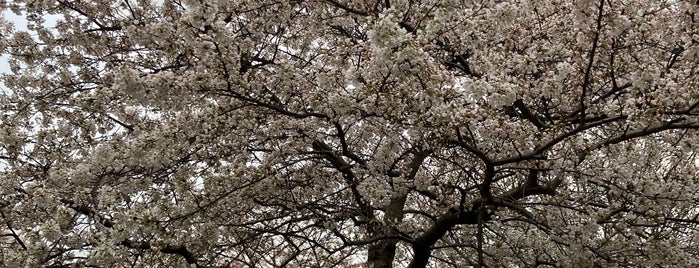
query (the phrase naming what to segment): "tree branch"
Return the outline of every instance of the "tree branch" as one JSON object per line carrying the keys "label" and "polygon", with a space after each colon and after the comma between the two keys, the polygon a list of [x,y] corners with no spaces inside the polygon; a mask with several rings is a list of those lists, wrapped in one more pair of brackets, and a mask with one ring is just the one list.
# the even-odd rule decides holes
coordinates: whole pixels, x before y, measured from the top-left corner
{"label": "tree branch", "polygon": [[531,111],[524,103],[522,99],[519,99],[514,102],[514,106],[518,109],[519,109],[523,117],[523,118],[528,120],[537,127],[538,130],[542,130],[546,128],[546,125],[540,120],[538,116],[534,115]]}
{"label": "tree branch", "polygon": [[0,210],[0,214],[4,220],[8,229],[10,230],[11,234],[10,234],[13,238],[20,246],[22,249],[26,251],[27,249],[26,245],[25,244],[19,236],[14,230],[9,221],[2,210],[1,208]]}
{"label": "tree branch", "polygon": [[365,218],[370,220],[372,217],[370,205],[364,201],[363,196],[358,192],[356,177],[349,164],[343,159],[334,153],[332,148],[324,142],[316,140],[312,143],[312,147],[315,152],[323,156],[327,160],[328,160],[333,167],[342,174],[354,197],[355,202],[360,208]]}
{"label": "tree branch", "polygon": [[[193,264],[198,268],[197,260],[193,253],[188,250],[185,246],[181,245],[171,245],[169,244],[157,250],[160,252],[166,254],[171,254],[180,256],[185,259],[188,264]],[[152,248],[151,244],[147,242],[136,242],[129,240],[123,240],[120,244],[128,248],[132,249],[147,250],[151,250]]]}
{"label": "tree branch", "polygon": [[[461,210],[457,207],[452,207],[435,221],[429,229],[416,239],[413,245],[414,257],[409,266],[411,268],[419,268],[426,267],[428,263],[433,245],[447,233],[453,227],[460,224],[465,224],[469,225],[478,224],[479,218],[479,211],[486,203],[484,199],[479,199],[470,202],[470,209],[466,211]],[[550,195],[555,194],[555,190],[562,183],[562,179],[557,179],[550,182],[544,186],[532,186],[531,178],[528,178],[522,185],[494,198],[496,200],[508,200],[512,202],[522,199],[529,196],[545,194]],[[483,222],[490,220],[491,213],[487,212],[483,215]],[[532,176],[539,174],[535,171],[531,171],[534,172]]]}

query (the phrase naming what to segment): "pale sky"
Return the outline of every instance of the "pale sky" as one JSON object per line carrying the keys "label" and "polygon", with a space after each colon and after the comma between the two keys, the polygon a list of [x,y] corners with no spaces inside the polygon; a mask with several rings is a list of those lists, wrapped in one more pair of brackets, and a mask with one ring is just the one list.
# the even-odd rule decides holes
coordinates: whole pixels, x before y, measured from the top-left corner
{"label": "pale sky", "polygon": [[[22,17],[15,14],[10,11],[6,11],[2,13],[2,16],[6,21],[11,22],[14,24],[15,29],[19,29],[26,30],[27,28],[27,24],[26,20]],[[10,71],[7,62],[7,56],[3,54],[0,57],[0,73],[6,73]],[[1,82],[0,85],[2,85]]]}
{"label": "pale sky", "polygon": [[[10,11],[5,11],[0,15],[8,22],[13,23],[15,30],[27,30],[27,22],[24,16],[17,15]],[[0,54],[0,73],[9,73],[10,71],[9,67],[7,63],[7,55],[3,54]],[[45,25],[54,25],[59,16],[55,15],[51,16],[46,16]],[[0,90],[4,90],[4,86],[0,80]]]}

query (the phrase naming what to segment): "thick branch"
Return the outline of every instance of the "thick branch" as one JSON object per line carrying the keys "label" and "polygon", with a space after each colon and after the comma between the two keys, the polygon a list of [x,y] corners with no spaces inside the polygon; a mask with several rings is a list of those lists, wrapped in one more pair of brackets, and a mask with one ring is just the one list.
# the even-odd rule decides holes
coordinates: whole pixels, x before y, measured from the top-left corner
{"label": "thick branch", "polygon": [[[426,267],[428,263],[433,245],[440,239],[452,228],[457,225],[462,224],[474,225],[478,223],[480,207],[486,204],[483,199],[471,201],[471,208],[467,211],[460,210],[458,207],[452,207],[444,214],[436,220],[434,224],[419,237],[415,241],[413,245],[414,257],[409,267],[411,268]],[[522,199],[529,196],[545,194],[550,195],[555,194],[555,189],[562,183],[562,179],[557,179],[543,186],[532,185],[532,179],[528,178],[522,185],[494,198],[496,200],[508,200],[512,202]],[[490,220],[490,212],[483,215],[484,221]]]}
{"label": "thick branch", "polygon": [[[370,246],[369,251],[368,262],[375,268],[391,267],[392,261],[395,255],[397,239],[390,240],[384,240]],[[402,221],[404,217],[404,208],[408,193],[408,189],[398,190],[393,192],[390,202],[385,209],[385,225],[392,229],[392,225]],[[404,179],[407,181],[413,181],[423,162],[432,152],[431,149],[427,151],[420,151],[415,154],[409,166],[409,172]],[[387,232],[387,235],[396,235],[396,231],[391,229],[378,229],[377,232]]]}
{"label": "thick branch", "polygon": [[515,201],[529,196],[540,195],[555,195],[555,189],[563,182],[560,178],[553,181],[546,185],[542,185],[532,184],[529,180],[516,188],[509,190],[496,198],[500,200]]}
{"label": "thick branch", "polygon": [[540,120],[538,116],[534,115],[532,111],[525,105],[522,99],[519,99],[514,102],[514,106],[518,109],[519,109],[523,118],[528,120],[537,127],[537,129],[541,130],[546,128],[546,125]]}
{"label": "thick branch", "polygon": [[[61,199],[60,202],[79,213],[95,219],[104,226],[108,228],[113,228],[114,224],[112,221],[101,216],[87,205],[77,205],[74,201],[67,199]],[[196,265],[197,261],[193,254],[183,245],[168,245],[158,250],[162,253],[178,255],[184,258],[187,263]],[[152,248],[150,244],[145,242],[136,242],[126,239],[119,244],[129,248],[147,250]]]}
{"label": "thick branch", "polygon": [[72,200],[65,198],[61,199],[60,198],[60,202],[77,212],[93,219],[97,222],[108,228],[113,228],[114,224],[111,220],[103,217],[87,205],[79,205]]}
{"label": "thick branch", "polygon": [[581,112],[580,119],[581,117],[581,125],[585,123],[582,121],[586,116],[586,111],[585,100],[587,93],[587,91],[590,86],[591,74],[595,56],[599,41],[600,32],[602,28],[602,22],[604,2],[606,0],[600,0],[600,3],[598,11],[598,15],[596,21],[596,29],[591,49],[588,55],[588,62],[584,76],[583,81],[582,88],[582,92],[580,98],[579,108]]}
{"label": "thick branch", "polygon": [[699,123],[695,122],[691,122],[681,123],[679,122],[687,120],[684,118],[680,118],[674,120],[668,121],[660,124],[649,126],[644,128],[631,131],[626,131],[618,136],[612,137],[608,139],[604,142],[597,146],[598,147],[618,143],[640,137],[646,136],[657,133],[667,130],[678,129],[699,129]]}
{"label": "thick branch", "polygon": [[604,118],[594,122],[584,124],[577,127],[571,130],[561,134],[544,143],[537,146],[533,151],[529,153],[507,158],[496,160],[493,161],[493,165],[501,165],[540,158],[540,155],[557,144],[567,139],[584,131],[616,121],[621,120],[626,118],[626,116],[615,116],[617,117]]}
{"label": "thick branch", "polygon": [[22,249],[26,251],[28,249],[27,248],[25,244],[19,236],[14,230],[14,229],[11,225],[9,219],[7,219],[1,208],[0,210],[0,216],[2,216],[6,223],[6,227],[10,230],[11,233],[10,234],[17,243],[19,244]]}
{"label": "thick branch", "polygon": [[[180,256],[185,259],[188,264],[197,264],[197,260],[193,253],[188,250],[185,246],[179,245],[167,245],[159,249],[160,252],[166,254],[171,254]],[[129,240],[125,240],[120,243],[124,246],[131,249],[148,250],[152,249],[151,244],[146,242],[136,242]]]}
{"label": "thick branch", "polygon": [[325,159],[329,161],[332,166],[342,174],[352,193],[357,204],[366,218],[371,218],[371,208],[364,200],[357,187],[356,177],[350,166],[346,161],[336,154],[334,152],[332,148],[323,142],[317,140],[312,143],[312,147],[314,151],[322,155]]}
{"label": "thick branch", "polygon": [[351,6],[346,5],[334,0],[324,0],[334,6],[347,12],[350,13],[358,15],[365,16],[370,15],[370,13],[350,7]]}
{"label": "thick branch", "polygon": [[345,156],[362,165],[366,165],[366,161],[359,156],[357,155],[349,149],[349,146],[346,139],[346,135],[345,131],[342,127],[339,122],[335,121],[333,124],[335,128],[342,147],[342,155]]}
{"label": "thick branch", "polygon": [[478,220],[478,212],[481,205],[480,202],[476,202],[472,208],[468,211],[461,211],[457,208],[450,208],[447,212],[437,219],[437,221],[416,240],[413,246],[414,257],[409,266],[411,268],[426,267],[428,263],[431,254],[432,246],[440,239],[453,227],[458,224],[477,224]]}

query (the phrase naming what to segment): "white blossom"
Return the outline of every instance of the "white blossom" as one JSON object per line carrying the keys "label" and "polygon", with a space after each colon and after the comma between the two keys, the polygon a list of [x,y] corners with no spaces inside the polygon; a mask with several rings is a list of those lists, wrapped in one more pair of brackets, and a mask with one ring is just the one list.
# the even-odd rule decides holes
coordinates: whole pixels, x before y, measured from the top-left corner
{"label": "white blossom", "polygon": [[[696,4],[689,1],[562,1],[558,0],[488,1],[425,0],[213,1],[15,1],[0,2],[4,12],[21,13],[30,28],[14,27],[8,19],[0,19],[0,47],[10,72],[0,78],[0,264],[13,267],[95,266],[104,267],[444,267],[559,267],[699,267],[697,231],[699,92]],[[46,16],[59,19],[51,26]]]}

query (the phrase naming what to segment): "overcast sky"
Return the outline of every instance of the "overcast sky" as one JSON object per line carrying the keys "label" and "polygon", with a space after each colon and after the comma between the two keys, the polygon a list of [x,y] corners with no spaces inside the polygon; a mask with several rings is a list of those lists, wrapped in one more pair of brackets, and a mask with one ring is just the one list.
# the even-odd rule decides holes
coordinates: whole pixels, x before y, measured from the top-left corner
{"label": "overcast sky", "polygon": [[[17,15],[10,11],[2,11],[2,17],[7,21],[13,23],[15,30],[27,30],[27,22],[24,16]],[[0,54],[0,73],[9,73],[10,71],[9,66],[7,62],[7,55],[3,54]],[[59,16],[47,16],[45,23],[49,25],[54,24],[58,17]],[[4,89],[4,86],[0,80],[0,89]]]}
{"label": "overcast sky", "polygon": [[[14,24],[15,29],[27,29],[27,24],[25,19],[9,11],[4,11],[2,15],[6,21],[11,22]],[[4,73],[9,72],[9,67],[7,63],[7,56],[3,54],[0,58],[0,73]]]}

